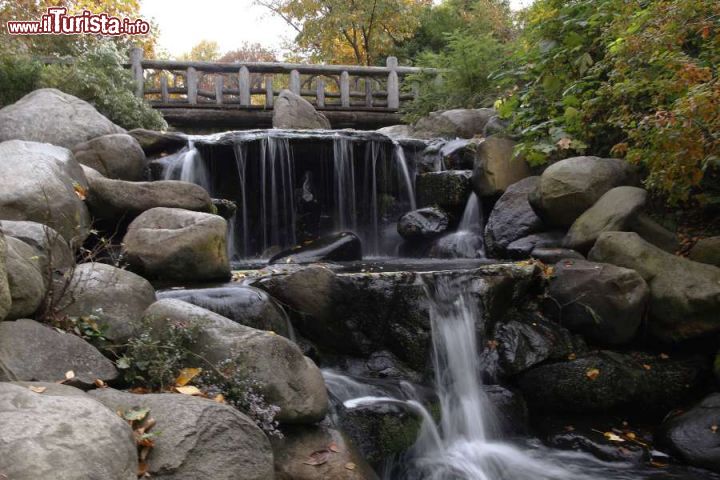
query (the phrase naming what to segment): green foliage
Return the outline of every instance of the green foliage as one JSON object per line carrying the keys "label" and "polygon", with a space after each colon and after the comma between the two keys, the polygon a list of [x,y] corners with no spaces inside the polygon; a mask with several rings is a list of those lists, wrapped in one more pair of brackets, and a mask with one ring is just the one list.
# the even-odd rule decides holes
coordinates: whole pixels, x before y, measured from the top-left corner
{"label": "green foliage", "polygon": [[40,64],[23,55],[13,55],[0,53],[0,107],[12,103],[27,93],[37,88],[41,66]]}

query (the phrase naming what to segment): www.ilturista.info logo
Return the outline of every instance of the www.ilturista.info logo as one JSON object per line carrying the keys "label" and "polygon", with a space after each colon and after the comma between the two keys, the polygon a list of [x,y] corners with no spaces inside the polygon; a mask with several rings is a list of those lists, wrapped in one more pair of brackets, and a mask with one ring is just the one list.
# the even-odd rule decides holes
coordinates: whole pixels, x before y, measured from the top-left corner
{"label": "www.ilturista.info logo", "polygon": [[55,35],[88,34],[114,36],[123,35],[140,35],[149,33],[151,24],[141,19],[132,20],[126,17],[121,18],[112,16],[105,13],[95,14],[86,10],[76,15],[68,15],[65,7],[50,7],[39,21],[7,21],[7,32],[12,35]]}

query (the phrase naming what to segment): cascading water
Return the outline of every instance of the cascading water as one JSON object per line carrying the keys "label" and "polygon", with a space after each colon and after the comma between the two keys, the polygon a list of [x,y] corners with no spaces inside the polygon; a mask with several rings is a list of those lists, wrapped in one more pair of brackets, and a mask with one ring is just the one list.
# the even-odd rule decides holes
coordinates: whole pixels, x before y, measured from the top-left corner
{"label": "cascading water", "polygon": [[455,258],[483,258],[484,256],[483,221],[482,209],[479,197],[473,192],[469,198],[462,217],[456,232],[447,235],[439,239],[434,249],[436,254],[439,256]]}
{"label": "cascading water", "polygon": [[163,173],[163,180],[178,180],[195,183],[208,189],[210,185],[207,170],[203,162],[199,152],[196,148],[192,139],[188,139],[188,145],[176,153],[165,158],[166,166]]}

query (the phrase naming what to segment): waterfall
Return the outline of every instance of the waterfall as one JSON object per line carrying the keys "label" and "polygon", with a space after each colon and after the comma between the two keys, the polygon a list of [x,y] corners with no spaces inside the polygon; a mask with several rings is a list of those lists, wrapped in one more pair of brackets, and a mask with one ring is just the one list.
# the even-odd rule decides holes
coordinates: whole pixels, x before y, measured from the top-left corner
{"label": "waterfall", "polygon": [[481,203],[479,197],[473,192],[469,198],[459,224],[456,232],[447,235],[439,239],[434,247],[432,253],[434,256],[455,258],[485,258],[483,233],[484,222]]}
{"label": "waterfall", "polygon": [[411,211],[417,209],[414,187],[414,182],[411,176],[403,147],[396,141],[393,142],[394,150],[394,154],[397,166],[400,171],[400,174],[404,184],[406,196],[409,202]]}
{"label": "waterfall", "polygon": [[465,231],[482,230],[483,224],[482,212],[479,197],[474,193],[472,193],[469,198],[462,217],[458,227],[458,231]]}
{"label": "waterfall", "polygon": [[163,180],[179,180],[194,183],[209,189],[209,175],[200,155],[194,144],[193,140],[189,138],[187,147],[183,148],[178,152],[165,158],[166,165],[163,172]]}

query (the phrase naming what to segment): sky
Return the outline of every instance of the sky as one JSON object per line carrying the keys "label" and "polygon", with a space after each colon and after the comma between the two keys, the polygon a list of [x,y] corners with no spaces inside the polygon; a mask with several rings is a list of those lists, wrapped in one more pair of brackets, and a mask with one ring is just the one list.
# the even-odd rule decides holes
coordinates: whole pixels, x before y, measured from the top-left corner
{"label": "sky", "polygon": [[[253,0],[171,0],[142,0],[141,5],[141,16],[147,20],[154,19],[160,29],[159,46],[175,58],[188,51],[201,40],[213,40],[218,42],[221,52],[231,51],[244,42],[258,43],[281,52],[283,44],[294,37],[294,30],[278,17],[273,15],[266,8],[256,5]],[[533,0],[511,0],[512,8],[522,8]]]}

